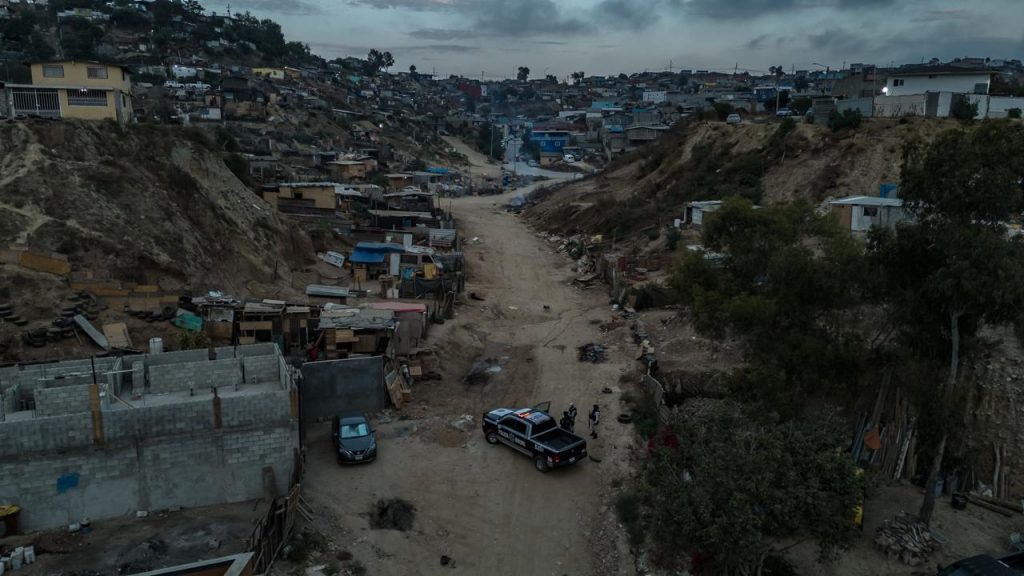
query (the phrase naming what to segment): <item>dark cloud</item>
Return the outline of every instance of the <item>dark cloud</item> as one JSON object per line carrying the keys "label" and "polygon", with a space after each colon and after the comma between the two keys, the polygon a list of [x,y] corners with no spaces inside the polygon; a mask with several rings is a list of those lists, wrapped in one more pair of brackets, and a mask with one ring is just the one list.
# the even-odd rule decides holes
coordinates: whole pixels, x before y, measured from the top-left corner
{"label": "dark cloud", "polygon": [[691,0],[681,4],[687,13],[717,19],[746,19],[779,13],[819,9],[867,9],[895,5],[898,0]]}
{"label": "dark cloud", "polygon": [[953,20],[968,20],[972,18],[972,14],[965,9],[949,9],[947,10],[930,10],[923,13],[910,19],[910,22],[917,23],[924,23],[941,22]]}
{"label": "dark cloud", "polygon": [[426,40],[443,41],[479,38],[483,33],[469,30],[455,29],[442,29],[434,28],[432,29],[417,29],[409,33],[409,36],[420,39]]}
{"label": "dark cloud", "polygon": [[237,11],[250,11],[262,14],[269,13],[293,16],[303,16],[324,14],[322,8],[313,3],[302,0],[236,0],[236,4],[234,8]]}
{"label": "dark cloud", "polygon": [[[477,52],[481,50],[480,46],[473,45],[437,43],[431,44],[396,46],[388,50],[396,55],[416,53],[431,54],[429,53],[443,54]],[[360,55],[368,53],[371,47],[328,42],[309,42],[311,48],[320,49],[331,54],[349,54]]]}
{"label": "dark cloud", "polygon": [[767,34],[761,34],[744,44],[745,48],[749,50],[754,51],[761,49],[770,36]]}

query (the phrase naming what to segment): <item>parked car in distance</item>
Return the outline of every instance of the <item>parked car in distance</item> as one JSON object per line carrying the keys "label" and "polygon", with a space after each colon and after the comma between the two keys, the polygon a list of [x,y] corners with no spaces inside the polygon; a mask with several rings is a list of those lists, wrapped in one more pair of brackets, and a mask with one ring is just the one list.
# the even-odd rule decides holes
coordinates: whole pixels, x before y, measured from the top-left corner
{"label": "parked car in distance", "polygon": [[727,115],[726,122],[728,124],[739,124],[743,121],[739,114],[735,113]]}
{"label": "parked car in distance", "polygon": [[164,86],[166,88],[181,89],[185,87],[183,83],[171,80],[167,80],[169,81],[165,81]]}
{"label": "parked car in distance", "polygon": [[535,468],[540,472],[546,472],[553,468],[574,464],[587,456],[586,441],[570,432],[559,427],[554,418],[545,411],[536,407],[518,409],[498,408],[483,414],[482,430],[488,443],[493,444],[503,443],[529,457],[533,460]]}
{"label": "parked car in distance", "polygon": [[573,163],[577,160],[576,159],[572,154],[566,154],[563,156],[563,160],[567,163]]}
{"label": "parked car in distance", "polygon": [[529,167],[536,167],[539,165],[537,161],[532,159],[527,162],[527,163]]}
{"label": "parked car in distance", "polygon": [[365,417],[357,415],[348,415],[344,416],[335,416],[332,422],[332,439],[334,443],[338,463],[342,465],[369,462],[376,459],[378,452],[375,431],[369,424]]}
{"label": "parked car in distance", "polygon": [[787,117],[792,116],[792,111],[788,108],[783,107],[785,108],[779,108],[776,112],[776,116],[779,117]]}

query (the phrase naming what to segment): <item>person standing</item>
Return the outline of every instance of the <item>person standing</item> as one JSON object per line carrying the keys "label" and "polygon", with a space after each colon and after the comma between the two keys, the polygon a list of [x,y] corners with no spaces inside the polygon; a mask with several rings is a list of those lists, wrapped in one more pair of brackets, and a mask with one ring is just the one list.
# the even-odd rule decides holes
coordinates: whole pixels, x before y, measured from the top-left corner
{"label": "person standing", "polygon": [[568,429],[572,433],[574,430],[575,422],[578,412],[577,408],[575,407],[574,403],[570,403],[567,413],[570,419],[570,425]]}
{"label": "person standing", "polygon": [[572,426],[573,428],[572,420],[568,411],[564,411],[560,423],[560,427],[565,430],[572,432]]}
{"label": "person standing", "polygon": [[598,405],[594,404],[592,409],[589,414],[589,419],[590,433],[591,437],[595,439],[599,437],[597,431],[600,420],[600,410]]}

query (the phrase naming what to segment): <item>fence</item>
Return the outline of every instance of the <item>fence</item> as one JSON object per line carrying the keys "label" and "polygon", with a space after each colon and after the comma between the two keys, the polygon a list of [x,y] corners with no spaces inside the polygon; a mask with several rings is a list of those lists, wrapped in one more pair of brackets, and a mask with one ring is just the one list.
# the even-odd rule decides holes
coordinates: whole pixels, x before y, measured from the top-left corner
{"label": "fence", "polygon": [[291,487],[287,496],[275,498],[265,516],[257,521],[253,531],[247,542],[247,550],[253,553],[253,574],[269,574],[270,568],[292,533],[298,513],[302,513],[307,519],[311,515],[304,509],[301,497],[300,481],[304,471],[304,453],[296,449],[292,476],[290,480]]}
{"label": "fence", "polygon": [[668,423],[671,417],[671,411],[666,404],[664,399],[665,393],[664,386],[655,378],[648,373],[644,375],[643,381],[644,385],[644,392],[657,408],[659,423],[663,425]]}

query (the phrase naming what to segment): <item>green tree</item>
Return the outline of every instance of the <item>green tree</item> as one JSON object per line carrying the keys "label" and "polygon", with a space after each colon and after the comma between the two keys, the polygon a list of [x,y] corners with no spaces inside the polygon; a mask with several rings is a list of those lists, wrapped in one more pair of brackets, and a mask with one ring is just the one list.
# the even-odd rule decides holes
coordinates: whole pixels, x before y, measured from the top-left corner
{"label": "green tree", "polygon": [[530,69],[525,66],[519,66],[517,72],[517,80],[522,81],[526,81],[529,79]]}
{"label": "green tree", "polygon": [[558,83],[557,77],[549,74],[545,76],[545,81],[548,83]]}
{"label": "green tree", "polygon": [[855,130],[859,127],[862,121],[862,115],[859,110],[851,109],[847,109],[840,113],[834,109],[829,113],[828,124],[829,128],[834,132],[848,129]]}
{"label": "green tree", "polygon": [[727,102],[721,101],[716,101],[713,105],[714,110],[719,120],[723,121],[731,114],[735,112],[735,109],[733,105]]}
{"label": "green tree", "polygon": [[492,123],[487,122],[480,125],[477,129],[476,136],[474,140],[477,150],[484,154],[490,155],[492,159],[500,159],[502,156],[502,131]]}
{"label": "green tree", "polygon": [[114,10],[110,18],[110,22],[119,28],[123,28],[131,30],[148,30],[150,26],[150,21],[146,16],[137,10],[132,8],[119,8]]}
{"label": "green tree", "polygon": [[968,98],[964,95],[955,95],[950,108],[950,116],[964,122],[969,122],[974,120],[978,112],[978,104],[975,102],[970,102]]}
{"label": "green tree", "polygon": [[960,365],[976,352],[980,327],[1004,325],[1019,320],[1024,301],[1024,247],[1019,240],[1008,238],[1004,225],[1024,209],[1024,127],[1005,121],[985,121],[975,130],[953,130],[942,133],[929,146],[914,142],[905,148],[900,192],[916,221],[899,226],[895,234],[875,233],[870,249],[876,275],[881,279],[893,318],[898,323],[902,345],[925,363],[945,364],[944,377],[938,381],[928,398],[939,421],[932,445],[923,447],[933,456],[919,517],[930,522],[935,500],[934,489],[945,458],[948,441],[966,410]]}
{"label": "green tree", "polygon": [[580,84],[585,77],[585,73],[582,71],[572,72],[571,76],[575,84]]}
{"label": "green tree", "polygon": [[42,24],[34,10],[19,10],[14,16],[6,20],[0,20],[0,36],[3,36],[5,41],[20,42],[29,40],[33,31],[38,31]]}
{"label": "green tree", "polygon": [[791,101],[789,106],[795,115],[804,115],[811,108],[812,104],[811,98],[804,96],[796,97]]}
{"label": "green tree", "polygon": [[61,36],[61,43],[65,57],[81,59],[92,59],[96,57],[96,45],[104,35],[103,29],[84,18],[74,17],[63,21],[64,31]]}
{"label": "green tree", "polygon": [[410,65],[409,70],[410,75],[411,75],[416,78],[417,74],[417,67],[414,65]]}
{"label": "green tree", "polygon": [[642,469],[641,496],[649,512],[648,531],[658,563],[679,568],[690,554],[699,553],[705,560],[702,573],[759,575],[767,558],[782,551],[793,540],[811,539],[818,544],[820,560],[833,560],[837,552],[848,547],[857,533],[854,516],[861,488],[851,460],[839,450],[847,441],[839,420],[826,417],[782,422],[742,416],[734,406],[708,418],[681,419],[672,425],[673,434],[685,439],[685,448],[658,448]]}
{"label": "green tree", "polygon": [[853,325],[866,265],[862,246],[829,217],[816,215],[810,204],[779,204],[756,209],[747,201],[733,197],[705,219],[702,236],[705,248],[722,256],[714,259],[702,253],[689,253],[673,271],[670,283],[687,307],[698,331],[713,338],[734,335],[741,340],[746,365],[732,374],[731,385],[738,396],[763,403],[772,410],[789,417],[798,414],[806,399],[816,396],[847,397],[854,395],[862,369],[864,338]]}
{"label": "green tree", "polygon": [[53,48],[38,30],[33,31],[25,47],[26,54],[33,60],[49,60],[54,56],[55,52]]}

